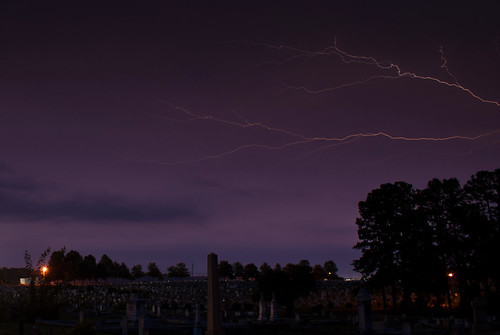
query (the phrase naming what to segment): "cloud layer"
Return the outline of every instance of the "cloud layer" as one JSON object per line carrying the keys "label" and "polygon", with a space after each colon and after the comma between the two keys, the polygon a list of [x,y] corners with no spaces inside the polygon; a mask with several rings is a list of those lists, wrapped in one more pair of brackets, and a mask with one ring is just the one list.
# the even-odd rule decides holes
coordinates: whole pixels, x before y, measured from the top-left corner
{"label": "cloud layer", "polygon": [[59,186],[44,184],[28,178],[17,176],[11,167],[0,163],[0,218],[7,219],[11,222],[58,220],[63,220],[67,222],[145,222],[174,223],[195,218],[199,220],[202,215],[197,207],[188,199],[170,200],[151,202],[144,200],[132,199],[113,194],[69,193]]}

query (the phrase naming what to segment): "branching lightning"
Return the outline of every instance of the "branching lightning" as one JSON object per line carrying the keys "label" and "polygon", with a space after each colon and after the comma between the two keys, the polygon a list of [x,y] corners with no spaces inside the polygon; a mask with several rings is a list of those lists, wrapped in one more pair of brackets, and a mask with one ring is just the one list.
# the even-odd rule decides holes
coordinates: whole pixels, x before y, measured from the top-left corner
{"label": "branching lightning", "polygon": [[282,145],[272,146],[265,145],[261,144],[248,144],[239,146],[233,149],[216,154],[206,156],[196,159],[176,161],[145,160],[129,159],[127,160],[130,161],[140,163],[148,163],[162,165],[175,165],[193,163],[198,163],[203,161],[219,159],[236,153],[244,150],[254,148],[258,148],[268,150],[281,150],[296,145],[310,143],[310,141],[302,141],[290,142]]}
{"label": "branching lightning", "polygon": [[[345,64],[355,63],[359,63],[368,65],[372,65],[384,71],[392,71],[392,74],[371,76],[363,80],[347,83],[337,86],[315,90],[302,86],[285,85],[291,89],[301,90],[311,94],[318,94],[336,90],[351,86],[363,84],[376,79],[396,79],[407,78],[431,81],[437,84],[455,88],[458,89],[483,103],[491,104],[500,107],[500,102],[481,97],[470,89],[459,84],[455,76],[451,74],[447,66],[447,62],[444,54],[443,47],[440,48],[441,59],[443,60],[442,68],[454,79],[454,83],[430,76],[426,76],[407,71],[403,71],[399,65],[389,61],[380,61],[370,56],[362,56],[354,55],[342,50],[338,47],[335,38],[334,45],[320,51],[309,51],[281,45],[277,46],[262,44],[271,48],[284,49],[300,53],[304,56],[312,57],[316,56],[335,55],[339,57]],[[298,55],[285,59],[284,63],[296,59]]]}
{"label": "branching lightning", "polygon": [[[147,114],[151,117],[171,122],[181,123],[202,122],[206,121],[218,123],[231,127],[237,127],[246,129],[257,128],[273,133],[290,137],[284,144],[272,145],[257,143],[250,143],[238,146],[231,149],[194,159],[172,161],[128,159],[128,161],[147,164],[171,165],[186,164],[219,159],[245,150],[256,149],[275,151],[297,146],[312,144],[319,145],[315,149],[307,151],[297,158],[300,159],[317,152],[336,146],[345,145],[364,138],[385,138],[392,141],[424,142],[473,141],[500,133],[500,128],[492,131],[474,136],[466,136],[458,135],[443,137],[415,137],[399,136],[382,131],[350,134],[343,137],[315,137],[307,136],[298,132],[272,126],[259,122],[251,122],[238,115],[239,122],[201,113],[195,113],[183,107],[174,104],[168,101],[160,100],[171,108],[181,113],[185,117],[179,118],[167,116],[163,114]],[[400,66],[390,61],[380,61],[373,57],[354,55],[340,49],[335,39],[334,45],[319,51],[310,51],[284,45],[273,45],[262,43],[246,44],[253,46],[258,45],[277,50],[285,50],[295,53],[281,62],[269,62],[265,64],[282,65],[304,57],[312,58],[318,56],[337,56],[344,64],[357,63],[373,66],[387,73],[382,75],[373,75],[361,80],[346,83],[331,87],[315,90],[302,86],[283,84],[287,89],[299,90],[312,94],[319,94],[342,89],[351,86],[362,85],[374,80],[385,79],[393,80],[406,78],[429,81],[437,84],[454,88],[474,98],[482,103],[500,106],[498,101],[483,98],[468,88],[460,84],[458,80],[449,69],[443,46],[439,48],[440,58],[442,62],[441,67],[453,81],[447,81],[430,76],[426,76],[402,70]]]}
{"label": "branching lightning", "polygon": [[269,126],[260,122],[238,122],[220,118],[209,115],[205,115],[194,113],[183,107],[179,106],[167,101],[162,101],[173,108],[185,114],[189,118],[183,119],[177,119],[157,114],[149,114],[150,117],[162,119],[168,121],[182,123],[207,120],[235,127],[245,128],[256,127],[264,129],[270,132],[285,134],[297,139],[280,145],[267,145],[254,143],[242,145],[229,150],[195,159],[175,161],[145,160],[129,159],[129,161],[140,163],[164,165],[173,165],[186,164],[218,159],[235,154],[241,151],[252,149],[261,149],[274,151],[278,150],[282,150],[290,147],[314,143],[327,143],[311,151],[305,153],[298,158],[303,158],[309,155],[335,146],[348,144],[363,138],[369,138],[380,137],[395,141],[404,141],[415,142],[419,141],[430,142],[441,142],[457,140],[473,141],[496,134],[500,133],[500,129],[475,136],[465,136],[457,135],[445,137],[415,137],[397,136],[384,132],[362,133],[356,133],[341,137],[309,137],[299,133]]}
{"label": "branching lightning", "polygon": [[156,114],[147,114],[152,117],[163,119],[169,121],[180,123],[187,123],[192,121],[209,120],[219,123],[244,128],[248,128],[255,127],[262,128],[269,131],[280,133],[308,140],[308,138],[303,135],[283,129],[271,127],[259,122],[251,123],[246,120],[245,119],[243,123],[224,119],[215,117],[210,115],[203,115],[194,113],[183,107],[175,105],[168,101],[160,100],[162,102],[167,104],[173,108],[185,114],[189,117],[186,119],[175,119],[167,117],[162,115]]}
{"label": "branching lightning", "polygon": [[441,59],[443,62],[441,66],[441,68],[445,70],[450,77],[454,79],[454,83],[458,85],[459,85],[459,83],[457,79],[450,71],[447,65],[447,59],[446,59],[443,46],[440,46],[439,51],[441,58]]}

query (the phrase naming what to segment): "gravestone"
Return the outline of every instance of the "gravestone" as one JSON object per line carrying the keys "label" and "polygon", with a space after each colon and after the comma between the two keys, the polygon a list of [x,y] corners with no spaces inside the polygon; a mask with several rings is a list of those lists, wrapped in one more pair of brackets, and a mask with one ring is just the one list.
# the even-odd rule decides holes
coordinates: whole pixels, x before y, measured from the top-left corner
{"label": "gravestone", "polygon": [[161,316],[161,303],[159,302],[157,302],[156,307],[156,316],[159,318],[161,318],[162,314]]}
{"label": "gravestone", "polygon": [[272,297],[270,309],[270,321],[278,321],[278,320],[277,301],[275,295],[274,291],[272,294]]}
{"label": "gravestone", "polygon": [[204,335],[223,335],[224,333],[222,326],[222,318],[220,302],[219,284],[218,267],[218,263],[217,254],[212,253],[207,256],[207,286],[207,329]]}
{"label": "gravestone", "polygon": [[138,335],[148,335],[148,331],[146,323],[145,315],[140,315],[138,318]]}
{"label": "gravestone", "polygon": [[372,332],[372,315],[371,306],[372,298],[366,289],[362,288],[356,298],[358,306],[358,316],[359,330],[360,334],[366,334]]}
{"label": "gravestone", "polygon": [[193,328],[193,335],[201,335],[203,334],[201,324],[200,303],[199,305],[198,301],[195,305],[195,316]]}
{"label": "gravestone", "polygon": [[145,316],[145,301],[140,299],[136,299],[134,300],[129,300],[126,305],[126,311],[128,319],[134,321],[138,321],[141,316]]}
{"label": "gravestone", "polygon": [[267,320],[266,316],[265,315],[265,303],[263,295],[261,295],[259,303],[259,312],[258,321],[263,321]]}

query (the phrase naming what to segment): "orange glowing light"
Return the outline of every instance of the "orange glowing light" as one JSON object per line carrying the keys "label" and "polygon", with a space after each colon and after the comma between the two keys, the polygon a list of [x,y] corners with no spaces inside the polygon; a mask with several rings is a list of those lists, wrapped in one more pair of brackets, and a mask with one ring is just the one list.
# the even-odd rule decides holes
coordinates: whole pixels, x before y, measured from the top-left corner
{"label": "orange glowing light", "polygon": [[48,270],[48,267],[44,266],[42,269],[42,274],[45,276]]}
{"label": "orange glowing light", "polygon": [[450,272],[449,274],[448,272],[448,277],[450,277],[450,278],[454,276],[454,274]]}

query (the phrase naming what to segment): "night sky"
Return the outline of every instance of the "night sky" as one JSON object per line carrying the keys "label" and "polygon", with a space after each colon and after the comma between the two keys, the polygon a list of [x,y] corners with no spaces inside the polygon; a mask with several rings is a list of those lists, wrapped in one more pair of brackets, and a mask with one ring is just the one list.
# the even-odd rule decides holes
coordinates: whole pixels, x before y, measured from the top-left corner
{"label": "night sky", "polygon": [[104,254],[129,266],[156,262],[162,270],[181,261],[194,266],[194,274],[205,274],[206,255],[212,251],[228,262],[284,264],[307,259],[314,265],[334,259],[342,276],[358,276],[349,264],[360,255],[355,251],[357,204],[382,183],[405,181],[421,189],[433,178],[458,178],[464,183],[477,171],[500,168],[500,6],[494,1],[461,5],[457,2],[317,1],[252,1],[70,2],[49,5],[39,2],[30,5],[13,2],[1,4],[0,24],[0,267],[22,266],[26,248],[35,260],[49,245],[54,251],[63,247],[99,257]]}

